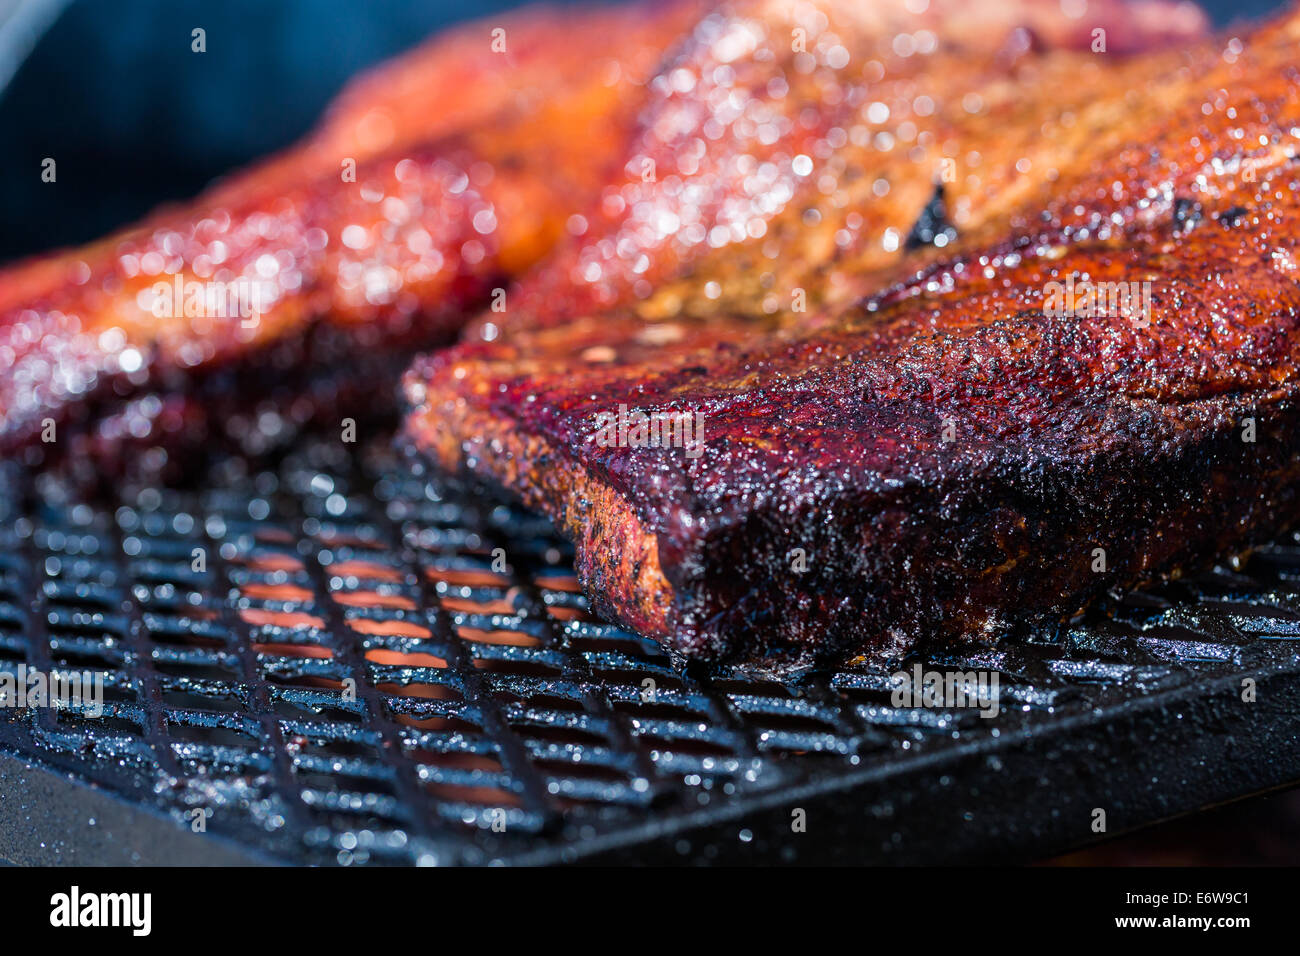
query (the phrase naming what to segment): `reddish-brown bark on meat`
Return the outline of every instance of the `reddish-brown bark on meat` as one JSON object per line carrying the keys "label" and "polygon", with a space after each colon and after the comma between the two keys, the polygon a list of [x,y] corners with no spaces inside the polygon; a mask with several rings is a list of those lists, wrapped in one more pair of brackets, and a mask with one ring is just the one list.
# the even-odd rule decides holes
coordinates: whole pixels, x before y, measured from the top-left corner
{"label": "reddish-brown bark on meat", "polygon": [[[583,312],[562,322],[516,315],[492,341],[472,341],[421,361],[407,378],[411,437],[440,464],[489,477],[553,516],[578,545],[578,571],[597,608],[691,656],[784,667],[903,652],[921,641],[995,639],[1017,623],[1063,619],[1109,588],[1132,585],[1250,547],[1299,519],[1300,427],[1297,399],[1300,352],[1300,161],[1300,16],[1293,14],[1250,32],[1133,58],[1031,52],[973,89],[975,111],[943,117],[944,137],[960,136],[958,177],[943,194],[958,235],[941,248],[888,242],[905,237],[931,188],[932,165],[846,143],[813,164],[835,180],[793,200],[760,237],[700,258],[685,277],[608,311]],[[601,441],[603,416],[625,404],[630,411],[698,414],[704,424],[700,451]],[[1070,283],[1148,283],[1149,310],[1055,309],[1052,296]],[[890,108],[888,123],[926,123]],[[807,312],[793,307],[794,289],[808,291]]]}

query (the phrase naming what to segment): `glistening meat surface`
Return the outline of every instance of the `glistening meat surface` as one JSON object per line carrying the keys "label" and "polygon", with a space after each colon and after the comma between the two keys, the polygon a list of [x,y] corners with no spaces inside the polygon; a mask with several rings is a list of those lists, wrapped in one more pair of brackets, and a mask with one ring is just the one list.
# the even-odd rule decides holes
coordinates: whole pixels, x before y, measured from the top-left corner
{"label": "glistening meat surface", "polygon": [[[737,251],[734,273],[744,272],[744,237],[789,220],[788,202],[815,187],[802,166],[834,147],[857,112],[894,108],[877,132],[932,158],[956,143],[960,94],[991,75],[1010,75],[1026,51],[1059,46],[1087,48],[1093,28],[1109,27],[1117,50],[1195,35],[1203,19],[1188,7],[1095,0],[1086,21],[1034,0],[970,6],[965,0],[872,3],[676,0],[672,3],[565,9],[536,8],[460,27],[349,85],[316,132],[290,150],[99,243],[8,267],[0,276],[0,450],[39,464],[55,457],[97,480],[126,472],[150,481],[202,470],[207,450],[218,445],[253,453],[284,443],[302,424],[384,412],[411,351],[447,340],[488,297],[498,302],[511,277],[533,270],[509,298],[512,316],[528,303],[560,322],[593,304],[608,304],[664,286],[649,308],[665,308],[691,287],[673,281],[704,252],[725,244]],[[822,242],[859,227],[823,204]],[[897,219],[916,183],[872,207]],[[497,322],[484,321],[480,334],[498,334]]]}

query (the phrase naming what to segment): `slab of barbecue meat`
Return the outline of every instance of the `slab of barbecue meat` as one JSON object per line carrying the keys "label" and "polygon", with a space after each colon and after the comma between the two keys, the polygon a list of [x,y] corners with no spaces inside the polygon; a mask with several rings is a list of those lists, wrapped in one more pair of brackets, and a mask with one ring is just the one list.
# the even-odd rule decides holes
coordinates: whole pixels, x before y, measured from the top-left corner
{"label": "slab of barbecue meat", "polygon": [[[1207,21],[1192,4],[1093,0],[1084,16],[1067,16],[1059,5],[1032,0],[886,0],[870,3],[836,0],[790,4],[780,0],[736,0],[704,17],[654,81],[620,181],[607,186],[578,237],[562,245],[511,293],[508,314],[489,314],[479,326],[488,338],[518,321],[529,327],[632,299],[647,317],[685,311],[706,315],[731,296],[753,300],[752,280],[778,262],[794,275],[871,242],[875,264],[891,264],[937,178],[953,172],[969,187],[949,209],[955,224],[968,228],[974,215],[1012,205],[1030,182],[1015,169],[990,168],[970,142],[1010,139],[1028,149],[1043,149],[1041,130],[1020,115],[1015,101],[1036,84],[1041,54],[1052,49],[1091,50],[1101,40],[1110,58],[1203,37]],[[1105,56],[1079,59],[1053,95],[1079,100]],[[701,255],[724,248],[721,275],[702,279],[691,270]],[[842,200],[846,184],[857,184],[850,203]],[[806,291],[819,296],[832,291],[823,283]]]}
{"label": "slab of barbecue meat", "polygon": [[[482,322],[469,342],[419,361],[407,379],[410,437],[441,466],[490,478],[550,514],[577,545],[579,574],[596,607],[687,656],[781,670],[840,661],[858,654],[899,656],[923,641],[995,640],[1017,626],[1061,622],[1098,595],[1243,551],[1300,519],[1300,228],[1300,14],[1249,31],[1140,57],[1021,49],[1005,71],[968,88],[944,89],[940,71],[922,72],[887,103],[874,94],[812,159],[813,190],[798,191],[755,237],[698,258],[685,278],[640,290],[610,310]],[[956,178],[932,192],[935,158],[956,158]]]}
{"label": "slab of barbecue meat", "polygon": [[32,461],[51,450],[99,468],[138,460],[138,446],[180,459],[225,432],[253,451],[323,409],[347,415],[393,405],[398,376],[415,348],[445,341],[498,287],[546,254],[622,161],[650,76],[707,5],[696,0],[613,7],[537,8],[466,25],[357,80],[342,94],[316,133],[283,154],[215,186],[190,203],[161,210],[137,226],[83,248],[40,257],[0,271],[0,454],[22,449]]}

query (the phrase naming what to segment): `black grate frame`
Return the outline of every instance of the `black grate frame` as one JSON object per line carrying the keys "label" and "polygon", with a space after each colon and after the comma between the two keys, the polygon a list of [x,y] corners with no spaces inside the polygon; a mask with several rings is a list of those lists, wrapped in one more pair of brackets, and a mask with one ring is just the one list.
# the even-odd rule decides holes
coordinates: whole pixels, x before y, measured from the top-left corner
{"label": "black grate frame", "polygon": [[[0,709],[0,747],[59,774],[52,799],[75,809],[93,785],[144,811],[159,833],[184,833],[202,812],[207,835],[185,845],[188,862],[204,862],[208,848],[234,846],[266,862],[363,863],[851,861],[920,862],[1032,858],[1094,840],[1095,809],[1107,811],[1107,834],[1299,779],[1300,546],[1292,539],[1257,552],[1244,564],[1128,597],[1072,629],[925,665],[999,672],[1002,714],[891,706],[889,668],[855,667],[786,684],[733,672],[676,666],[654,643],[592,617],[570,569],[569,552],[540,517],[441,485],[382,440],[363,448],[328,442],[305,443],[273,470],[249,475],[230,467],[197,492],[129,491],[117,509],[82,504],[55,480],[4,471],[0,510],[0,670],[103,671],[105,714],[46,708]],[[37,849],[10,833],[4,856],[42,860]],[[1255,681],[1255,701],[1242,700],[1245,679]]]}

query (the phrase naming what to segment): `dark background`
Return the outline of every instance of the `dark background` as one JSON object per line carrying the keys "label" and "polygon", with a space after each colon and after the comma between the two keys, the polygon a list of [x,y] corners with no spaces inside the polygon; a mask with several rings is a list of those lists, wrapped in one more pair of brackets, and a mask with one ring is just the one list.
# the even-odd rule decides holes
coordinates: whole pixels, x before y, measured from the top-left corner
{"label": "dark background", "polygon": [[[329,100],[354,72],[411,46],[441,26],[519,5],[504,0],[75,0],[53,19],[0,98],[0,262],[54,246],[90,240],[141,215],[160,201],[190,196],[220,174],[292,142],[308,130]],[[1200,814],[1050,862],[1067,865],[1149,863],[1294,863],[1300,853],[1300,791],[1289,791]],[[61,6],[60,0],[0,0],[0,85],[22,44],[6,37],[5,22],[36,8],[29,34]],[[1202,3],[1222,26],[1281,6],[1277,0],[1206,0]],[[40,162],[47,155],[58,159],[58,182],[52,185],[39,182]],[[190,51],[192,28],[207,30],[207,53],[199,55]]]}
{"label": "dark background", "polygon": [[[292,142],[308,130],[329,100],[352,73],[411,46],[441,26],[518,6],[509,0],[101,0],[75,0],[64,8],[0,97],[0,262],[56,245],[87,241],[138,217],[161,200],[187,198],[222,173]],[[1204,4],[1222,24],[1278,7],[1277,0],[1209,0]],[[0,0],[0,24],[13,7],[57,9],[63,0]],[[56,185],[39,181],[40,161],[49,155],[58,160]],[[207,30],[207,53],[191,53],[191,29]],[[4,75],[4,49],[0,47],[0,83]]]}

